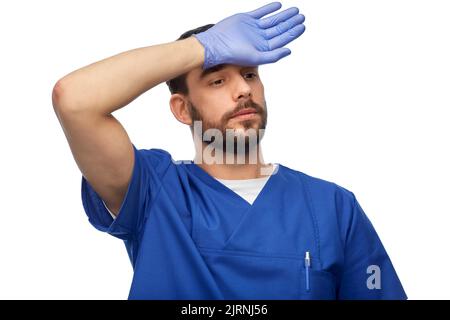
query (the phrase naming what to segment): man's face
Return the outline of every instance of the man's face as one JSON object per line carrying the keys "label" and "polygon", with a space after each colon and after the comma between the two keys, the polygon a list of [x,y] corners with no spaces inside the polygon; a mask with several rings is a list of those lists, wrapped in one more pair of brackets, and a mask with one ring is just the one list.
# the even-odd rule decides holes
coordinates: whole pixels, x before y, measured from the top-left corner
{"label": "man's face", "polygon": [[[193,121],[202,121],[202,135],[207,130],[213,128],[220,130],[224,138],[226,136],[226,129],[231,129],[235,130],[237,134],[246,136],[247,129],[253,128],[259,134],[259,129],[265,129],[267,121],[267,110],[264,95],[264,88],[259,76],[258,67],[246,67],[235,65],[226,64],[213,67],[205,72],[200,67],[192,70],[186,75],[186,82],[188,87],[189,93],[187,97],[191,115]],[[235,116],[236,113],[245,109],[249,109],[255,113]],[[260,138],[258,134],[258,142]]]}

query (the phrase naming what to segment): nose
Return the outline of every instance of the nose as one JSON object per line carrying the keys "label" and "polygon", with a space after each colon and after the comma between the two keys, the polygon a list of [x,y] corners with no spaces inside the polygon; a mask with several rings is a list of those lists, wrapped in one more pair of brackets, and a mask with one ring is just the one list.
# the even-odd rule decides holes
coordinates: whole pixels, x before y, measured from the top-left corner
{"label": "nose", "polygon": [[236,102],[240,100],[248,100],[251,96],[251,88],[244,77],[240,76],[236,77],[235,86],[234,97],[233,97]]}

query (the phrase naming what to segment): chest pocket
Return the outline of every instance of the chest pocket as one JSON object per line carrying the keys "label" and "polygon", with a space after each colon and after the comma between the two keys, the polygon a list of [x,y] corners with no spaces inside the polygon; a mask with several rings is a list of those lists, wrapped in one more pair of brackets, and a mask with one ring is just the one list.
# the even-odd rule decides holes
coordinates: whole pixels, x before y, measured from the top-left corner
{"label": "chest pocket", "polygon": [[336,289],[336,281],[335,276],[331,273],[326,271],[311,269],[307,271],[303,267],[301,271],[300,288],[300,299],[305,300],[333,300],[337,298]]}
{"label": "chest pocket", "polygon": [[198,249],[207,264],[213,278],[225,299],[285,299],[289,300],[308,299],[318,300],[325,299],[336,299],[336,283],[334,275],[325,271],[310,268],[306,271],[303,258],[296,256],[282,256],[266,255],[258,253],[204,248]]}

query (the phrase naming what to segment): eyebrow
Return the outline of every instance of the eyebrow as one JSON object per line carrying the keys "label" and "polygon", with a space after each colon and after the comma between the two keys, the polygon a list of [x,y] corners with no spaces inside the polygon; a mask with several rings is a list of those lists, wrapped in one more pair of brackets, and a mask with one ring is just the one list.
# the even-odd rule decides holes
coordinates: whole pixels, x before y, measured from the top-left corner
{"label": "eyebrow", "polygon": [[[202,71],[199,78],[201,80],[205,78],[208,75],[212,73],[217,72],[223,69],[228,65],[226,64],[219,64],[207,69]],[[242,66],[241,65],[240,70],[247,69],[257,69],[257,66]]]}
{"label": "eyebrow", "polygon": [[226,66],[226,64],[219,64],[205,70],[203,70],[200,76],[200,80],[204,79],[206,76],[212,73],[217,72],[225,68]]}

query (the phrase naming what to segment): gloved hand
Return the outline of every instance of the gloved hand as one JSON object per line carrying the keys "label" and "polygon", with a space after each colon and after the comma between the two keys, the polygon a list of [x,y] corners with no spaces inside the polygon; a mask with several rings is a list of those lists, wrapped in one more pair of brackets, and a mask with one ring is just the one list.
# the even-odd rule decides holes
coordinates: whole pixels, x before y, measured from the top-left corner
{"label": "gloved hand", "polygon": [[205,47],[205,56],[203,69],[207,69],[215,65],[222,64],[233,64],[245,66],[255,66],[275,62],[291,53],[290,49],[282,47],[299,37],[304,32],[305,28],[303,24],[305,18],[295,6],[266,18],[261,18],[281,8],[281,2],[273,2],[257,9],[246,13],[238,13],[222,20],[206,31],[193,35]]}

